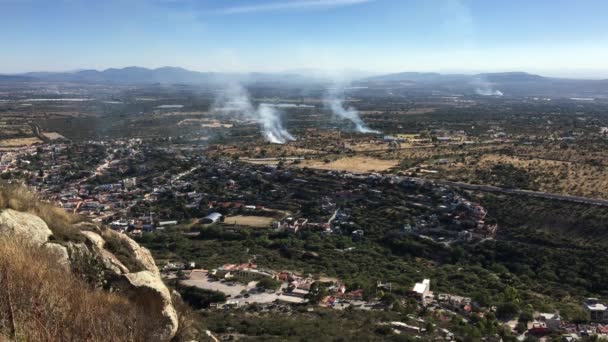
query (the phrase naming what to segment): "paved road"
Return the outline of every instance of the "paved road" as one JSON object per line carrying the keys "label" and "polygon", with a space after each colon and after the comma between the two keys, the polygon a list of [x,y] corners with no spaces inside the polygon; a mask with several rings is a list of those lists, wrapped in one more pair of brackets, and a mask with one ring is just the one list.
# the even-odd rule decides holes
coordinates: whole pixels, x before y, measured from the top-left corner
{"label": "paved road", "polygon": [[603,206],[608,206],[608,200],[583,197],[551,193],[518,189],[510,189],[487,185],[479,185],[457,182],[437,180],[429,180],[420,178],[408,177],[402,177],[407,179],[408,178],[414,180],[428,182],[436,184],[449,186],[462,189],[469,190],[510,194],[521,195],[541,198],[587,204]]}

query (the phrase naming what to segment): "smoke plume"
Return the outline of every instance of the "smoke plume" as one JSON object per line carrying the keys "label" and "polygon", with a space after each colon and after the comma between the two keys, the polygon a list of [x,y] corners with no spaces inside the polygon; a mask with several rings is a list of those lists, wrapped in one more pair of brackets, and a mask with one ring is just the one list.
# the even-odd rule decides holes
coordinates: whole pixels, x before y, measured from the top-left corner
{"label": "smoke plume", "polygon": [[[343,101],[343,89],[335,88],[329,88],[326,94],[325,101],[324,101],[329,108],[335,116],[351,121],[355,126],[356,131],[362,133],[380,133],[379,131],[371,129],[366,125],[360,117],[358,112],[355,108],[351,107],[345,107]],[[342,90],[342,94],[340,94],[340,90]]]}
{"label": "smoke plume", "polygon": [[492,84],[484,80],[478,79],[473,82],[473,85],[476,87],[475,92],[477,95],[488,96],[503,96],[503,94],[500,90],[494,89]]}
{"label": "smoke plume", "polygon": [[252,105],[248,92],[239,84],[230,84],[220,96],[216,98],[214,106],[214,111],[218,111],[236,115],[246,119],[252,120],[259,124],[262,130],[262,134],[266,140],[272,143],[283,144],[287,142],[296,140],[283,126],[281,118],[281,113],[275,108],[269,105],[262,103],[256,108]]}

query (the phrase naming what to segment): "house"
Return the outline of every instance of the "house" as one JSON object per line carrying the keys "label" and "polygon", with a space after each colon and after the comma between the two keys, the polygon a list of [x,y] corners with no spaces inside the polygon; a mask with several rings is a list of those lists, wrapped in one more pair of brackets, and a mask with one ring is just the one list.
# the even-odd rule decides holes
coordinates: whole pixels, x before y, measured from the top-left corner
{"label": "house", "polygon": [[548,328],[553,331],[556,331],[560,329],[561,325],[561,321],[560,317],[558,313],[540,313],[538,317],[537,316],[537,320],[546,324],[547,328]]}
{"label": "house", "polygon": [[397,330],[406,332],[415,333],[420,333],[424,331],[422,328],[411,325],[405,324],[407,323],[400,322],[394,321],[396,322],[390,322],[391,327]]}
{"label": "house", "polygon": [[178,221],[174,220],[171,220],[167,221],[161,221],[159,222],[159,226],[164,227],[164,226],[168,226],[177,225]]}
{"label": "house", "polygon": [[362,240],[364,235],[364,231],[362,230],[356,230],[352,232],[352,239],[356,241]]}
{"label": "house", "polygon": [[309,220],[305,218],[299,218],[295,219],[292,217],[287,217],[281,222],[277,221],[273,222],[273,228],[279,230],[283,230],[291,232],[296,233],[301,229],[307,226]]}
{"label": "house", "polygon": [[425,279],[420,283],[416,283],[412,289],[411,292],[414,296],[418,297],[421,300],[422,304],[426,306],[429,301],[432,301],[433,297],[433,294],[431,290],[430,292],[430,279]]}
{"label": "house", "polygon": [[542,322],[534,322],[533,321],[532,326],[529,330],[529,333],[536,336],[543,336],[549,334],[551,330],[548,327],[546,323]]}
{"label": "house", "polygon": [[221,220],[222,216],[222,214],[215,212],[209,214],[208,215],[201,219],[201,222],[205,224],[215,223]]}
{"label": "house", "polygon": [[600,304],[598,298],[588,298],[583,302],[583,307],[584,311],[588,313],[590,318],[591,322],[604,322],[608,320],[608,307],[601,303]]}

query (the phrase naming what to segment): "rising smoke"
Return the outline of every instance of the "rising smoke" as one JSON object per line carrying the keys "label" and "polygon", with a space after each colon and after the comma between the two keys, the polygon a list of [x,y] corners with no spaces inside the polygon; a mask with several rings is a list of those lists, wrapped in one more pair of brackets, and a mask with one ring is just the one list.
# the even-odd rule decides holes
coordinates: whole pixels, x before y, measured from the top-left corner
{"label": "rising smoke", "polygon": [[243,118],[252,120],[260,125],[264,138],[271,143],[282,144],[287,142],[296,140],[283,126],[281,119],[281,114],[275,107],[262,103],[256,108],[252,105],[248,92],[239,84],[235,83],[230,85],[215,99],[214,111],[219,111],[230,114],[234,114]]}
{"label": "rising smoke", "polygon": [[503,94],[500,90],[494,89],[492,84],[491,83],[481,79],[476,79],[472,84],[476,87],[474,92],[478,95],[487,96],[503,96]]}
{"label": "rising smoke", "polygon": [[362,133],[380,133],[379,131],[371,129],[366,125],[360,117],[358,112],[355,108],[351,107],[345,107],[343,102],[344,94],[343,88],[334,87],[336,88],[329,88],[326,94],[324,101],[326,105],[332,112],[337,117],[351,121],[355,126],[356,131]]}

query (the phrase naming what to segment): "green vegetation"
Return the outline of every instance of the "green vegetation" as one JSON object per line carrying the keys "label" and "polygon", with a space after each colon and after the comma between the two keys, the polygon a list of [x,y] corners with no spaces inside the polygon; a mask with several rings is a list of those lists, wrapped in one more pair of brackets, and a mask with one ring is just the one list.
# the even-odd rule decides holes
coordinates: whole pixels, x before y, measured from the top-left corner
{"label": "green vegetation", "polygon": [[192,286],[183,286],[179,285],[177,289],[181,296],[183,300],[195,309],[208,308],[211,303],[221,303],[226,300],[226,296],[220,292],[207,290]]}
{"label": "green vegetation", "polygon": [[410,341],[408,337],[393,334],[389,329],[381,329],[379,323],[404,319],[396,312],[365,312],[357,310],[338,311],[336,310],[315,308],[313,312],[308,311],[303,307],[289,314],[258,312],[254,306],[246,310],[233,310],[229,312],[202,312],[202,318],[203,324],[212,331],[219,334],[230,332],[251,336],[253,340],[266,341],[347,341],[351,340],[362,341]]}
{"label": "green vegetation", "polygon": [[187,237],[178,232],[145,234],[139,241],[151,249],[158,258],[192,260],[205,268],[212,268],[222,264],[246,262],[254,254],[258,265],[276,270],[289,270],[316,275],[334,276],[344,281],[349,289],[363,288],[368,297],[378,295],[375,285],[376,281],[392,282],[394,295],[404,294],[414,283],[424,278],[431,278],[433,291],[469,296],[480,306],[499,306],[498,318],[517,317],[529,304],[534,310],[545,311],[560,310],[564,318],[582,322],[586,319],[580,308],[580,301],[587,296],[603,297],[607,290],[604,279],[608,279],[608,241],[605,226],[607,212],[604,208],[522,197],[485,195],[479,199],[490,211],[489,222],[498,222],[499,232],[497,239],[475,244],[454,243],[450,247],[392,229],[394,219],[383,212],[354,213],[355,221],[367,232],[364,240],[354,242],[349,236],[323,234],[307,231],[297,234],[280,233],[267,229],[248,229],[243,227],[235,232],[224,231],[219,228],[205,228],[199,238]]}
{"label": "green vegetation", "polygon": [[510,164],[499,163],[499,164],[494,165],[489,169],[484,169],[476,170],[479,184],[488,184],[507,188],[537,190],[538,186],[534,181],[535,177],[531,176],[526,170],[514,166]]}
{"label": "green vegetation", "polygon": [[261,287],[265,289],[272,290],[276,290],[280,288],[281,284],[281,282],[273,279],[269,277],[263,277],[257,284],[258,287]]}

